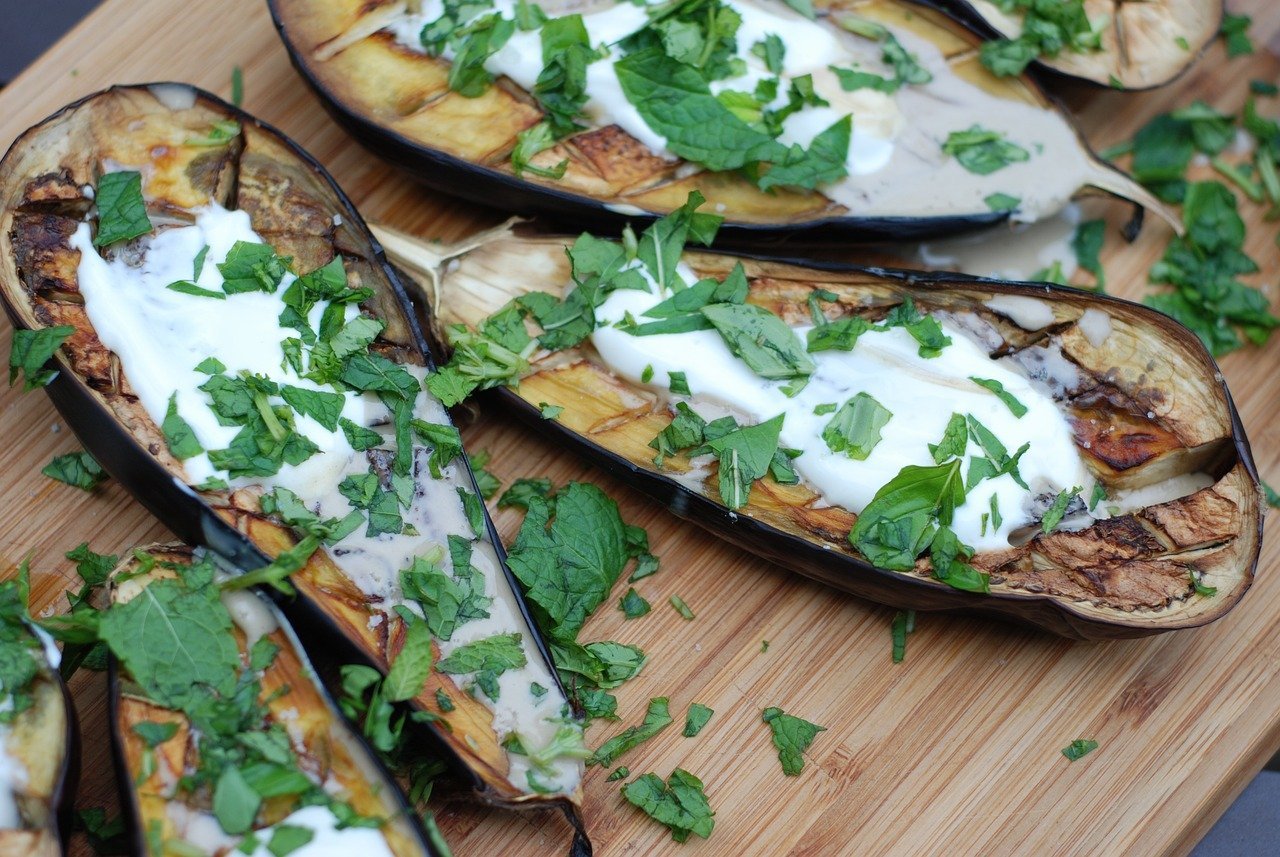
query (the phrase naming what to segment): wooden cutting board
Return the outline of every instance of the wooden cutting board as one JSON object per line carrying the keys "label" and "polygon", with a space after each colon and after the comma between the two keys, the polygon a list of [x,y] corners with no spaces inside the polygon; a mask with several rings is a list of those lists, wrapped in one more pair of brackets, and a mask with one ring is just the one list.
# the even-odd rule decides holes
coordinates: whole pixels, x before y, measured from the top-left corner
{"label": "wooden cutting board", "polygon": [[[630,622],[610,602],[588,623],[584,637],[639,644],[651,657],[642,674],[618,691],[621,723],[593,725],[590,746],[640,719],[650,696],[668,695],[677,724],[620,760],[635,774],[683,767],[702,777],[718,818],[712,839],[681,846],[624,801],[599,767],[586,777],[586,813],[598,854],[1175,854],[1188,852],[1280,744],[1280,540],[1268,534],[1256,584],[1235,612],[1210,627],[1133,641],[1085,645],[978,620],[920,615],[904,664],[890,662],[890,610],[827,590],[711,538],[562,451],[488,411],[464,433],[470,449],[493,452],[492,470],[504,480],[537,475],[597,482],[620,502],[626,521],[647,527],[663,570],[637,585],[655,611]],[[284,130],[321,159],[368,217],[429,237],[455,239],[498,221],[502,215],[433,194],[382,165],[334,125],[292,71],[261,0],[185,3],[174,0],[109,0],[0,95],[0,146],[70,100],[115,82],[187,80],[227,96],[232,65],[244,67],[248,109]],[[61,554],[85,539],[99,552],[123,552],[167,533],[114,484],[87,495],[38,473],[53,455],[79,448],[44,396],[10,390],[0,400],[0,431],[7,442],[0,474],[0,568],[32,556],[37,606],[59,604],[74,575]],[[1280,3],[1255,0],[1230,4],[1253,17],[1258,55],[1227,62],[1219,45],[1174,86],[1150,93],[1127,94],[1059,85],[1098,147],[1129,138],[1150,116],[1202,97],[1224,110],[1238,111],[1252,77],[1276,81],[1280,63],[1266,46],[1280,43]],[[560,855],[568,849],[567,825],[556,816],[524,816],[472,807],[456,796],[438,801],[440,823],[458,855]],[[1268,347],[1232,353],[1222,362],[1264,475],[1280,485],[1280,335]],[[85,741],[81,806],[115,807],[101,674],[81,674],[72,681]],[[1112,292],[1135,299],[1147,292],[1145,273],[1167,242],[1167,228],[1152,222],[1134,246],[1110,233],[1105,260]],[[800,777],[784,778],[759,713],[772,705],[824,725]],[[1276,228],[1250,206],[1249,246],[1275,299]],[[716,709],[709,726],[694,740],[680,737],[680,719],[694,700]],[[1071,764],[1059,749],[1081,737],[1097,739],[1101,749]],[[665,603],[672,593],[682,596],[698,617],[687,622]],[[517,516],[504,511],[497,521],[507,537],[519,526]],[[4,323],[0,353],[7,353],[10,332]]]}

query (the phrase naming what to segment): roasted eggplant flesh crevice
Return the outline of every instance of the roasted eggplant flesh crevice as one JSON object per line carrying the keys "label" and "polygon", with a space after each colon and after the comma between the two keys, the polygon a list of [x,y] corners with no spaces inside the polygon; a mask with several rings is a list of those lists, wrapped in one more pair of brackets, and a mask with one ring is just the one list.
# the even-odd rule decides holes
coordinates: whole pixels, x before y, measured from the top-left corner
{"label": "roasted eggplant flesh crevice", "polygon": [[[1038,62],[1056,71],[1111,87],[1126,89],[1147,89],[1171,82],[1193,64],[1218,33],[1223,13],[1222,0],[1084,0],[1083,7],[1092,28],[1098,35],[1097,47],[1078,50],[1066,46],[1055,56],[1039,56]],[[950,4],[964,19],[976,19],[982,27],[1005,39],[1017,39],[1025,30],[1025,16],[1020,8],[1008,13],[992,0],[956,0]]]}
{"label": "roasted eggplant flesh crevice", "polygon": [[[242,589],[211,596],[226,612],[207,602],[205,608],[219,623],[228,640],[216,650],[230,656],[234,697],[223,697],[223,707],[204,712],[216,719],[200,722],[183,710],[157,701],[146,690],[153,677],[136,678],[118,661],[112,690],[113,732],[123,764],[122,776],[147,853],[170,853],[176,843],[212,854],[234,849],[250,835],[265,849],[281,826],[300,827],[328,845],[399,857],[435,855],[411,821],[403,795],[344,721],[322,687],[282,615],[262,597]],[[158,545],[141,549],[151,569],[144,570],[136,554],[113,575],[112,604],[124,606],[159,581],[182,582],[195,564],[213,565],[182,545]],[[225,770],[236,770],[268,794],[250,815],[228,811],[224,803],[233,792],[222,780],[235,781]],[[346,831],[331,831],[339,808],[368,820]],[[231,737],[203,732],[218,722],[237,724]],[[206,770],[213,755],[222,774]],[[273,774],[275,787],[267,787],[266,773]],[[219,691],[209,688],[207,697],[216,698]]]}
{"label": "roasted eggplant flesh crevice", "polygon": [[[34,329],[67,324],[74,329],[59,349],[73,387],[82,403],[68,418],[76,431],[101,433],[95,406],[112,415],[123,431],[104,467],[150,474],[132,490],[148,493],[159,480],[197,487],[172,506],[151,504],[179,532],[195,532],[213,548],[264,563],[299,547],[306,527],[277,507],[265,513],[262,480],[243,478],[217,489],[192,476],[202,457],[176,459],[160,426],[165,410],[150,411],[120,355],[105,345],[90,316],[84,265],[114,265],[118,281],[151,243],[216,215],[225,221],[246,212],[254,235],[279,257],[292,257],[292,271],[302,276],[340,259],[348,290],[370,289],[359,305],[362,316],[385,325],[367,346],[370,360],[412,381],[411,412],[449,435],[448,414],[418,386],[430,363],[402,287],[351,205],[317,164],[273,130],[211,96],[179,84],[110,89],[70,107],[20,137],[0,167],[0,283],[15,324]],[[469,551],[473,584],[481,587],[472,616],[493,615],[484,624],[494,634],[517,633],[525,665],[509,669],[511,677],[529,678],[552,691],[525,705],[513,691],[504,701],[468,691],[472,676],[434,671],[411,705],[438,715],[444,697],[454,708],[429,726],[485,801],[514,806],[563,806],[577,803],[580,763],[567,757],[553,760],[555,776],[542,773],[541,792],[527,783],[524,759],[512,759],[495,728],[495,708],[507,704],[527,746],[541,746],[542,734],[563,712],[563,693],[499,553],[481,503],[473,523],[458,492],[475,493],[465,458],[428,462],[438,444],[414,445],[402,464],[389,437],[393,418],[386,398],[351,393],[362,405],[369,433],[382,428],[383,441],[350,456],[323,498],[304,498],[313,513],[339,495],[337,482],[350,472],[373,490],[394,493],[404,518],[393,534],[366,537],[364,525],[313,553],[290,579],[300,596],[292,608],[320,619],[354,646],[360,657],[385,672],[405,647],[409,621],[393,608],[415,609],[400,593],[401,550],[451,568],[455,534]],[[92,193],[107,169],[141,171],[143,199],[156,235],[102,249],[103,260],[85,259],[85,223],[98,228]],[[433,664],[474,639],[459,632],[451,643],[432,638]],[[225,532],[209,531],[211,515],[225,524]],[[386,559],[382,566],[362,565],[369,557]],[[238,329],[240,345],[252,345]]]}
{"label": "roasted eggplant flesh crevice", "polygon": [[[528,158],[529,169],[514,166],[524,155],[527,139],[550,121],[525,73],[533,67],[524,54],[539,51],[537,33],[517,32],[487,65],[521,78],[520,85],[504,74],[478,92],[458,85],[450,51],[466,51],[451,42],[445,53],[434,57],[417,40],[420,29],[439,29],[437,6],[396,0],[272,0],[276,22],[296,64],[343,121],[374,148],[427,180],[479,199],[476,180],[502,181],[513,190],[541,192],[540,208],[552,213],[594,203],[603,215],[664,213],[679,207],[693,190],[699,191],[732,223],[783,228],[828,223],[836,229],[874,220],[897,222],[899,231],[975,228],[1006,218],[1013,207],[1020,219],[1036,219],[1056,211],[1083,188],[1106,191],[1138,202],[1181,228],[1164,207],[1132,180],[1096,159],[1065,116],[1026,78],[995,78],[978,61],[980,39],[942,11],[907,0],[850,0],[823,7],[812,23],[777,0],[734,0],[739,14],[755,16],[739,31],[741,61],[756,63],[746,33],[780,31],[798,65],[782,72],[780,91],[787,90],[790,75],[812,81],[821,98],[807,102],[825,128],[838,115],[855,114],[850,177],[820,180],[815,192],[793,183],[768,185],[688,150],[692,163],[665,149],[683,149],[653,127],[632,105],[640,96],[599,68],[618,61],[629,46],[593,63],[585,85],[588,101],[576,131]],[[995,122],[999,134],[1040,136],[1022,141],[1030,162],[974,172],[941,152],[950,135]],[[646,24],[643,9],[629,8],[625,26],[614,13],[628,4],[599,3],[546,9],[549,16],[583,13],[594,42],[616,42]],[[882,57],[879,39],[898,39],[925,58],[913,77]],[[881,88],[838,82],[829,65],[875,71]],[[735,90],[755,87],[754,71],[714,83]],[[1053,178],[1030,166],[1040,157],[1054,160]],[[797,73],[805,62],[812,64],[811,77]],[[989,198],[1015,199],[1002,208]]]}
{"label": "roasted eggplant flesh crevice", "polygon": [[62,853],[58,818],[66,790],[74,786],[66,781],[71,754],[72,726],[66,693],[56,671],[56,664],[49,665],[41,640],[24,627],[20,630],[24,639],[2,643],[31,650],[36,663],[36,672],[22,688],[5,689],[0,695],[0,857],[52,857]]}
{"label": "roasted eggplant flesh crevice", "polygon": [[[824,308],[828,319],[857,315],[875,322],[909,296],[922,312],[945,315],[971,331],[993,357],[1018,364],[1028,376],[1050,390],[1069,425],[1079,457],[1108,496],[1128,495],[1136,507],[1075,531],[1036,532],[1024,544],[977,552],[971,564],[990,575],[990,596],[968,595],[976,608],[996,599],[1049,599],[1088,619],[1151,628],[1184,627],[1216,618],[1238,600],[1251,581],[1259,545],[1260,494],[1247,449],[1217,369],[1194,336],[1162,315],[1123,301],[1035,287],[915,274],[903,276],[871,270],[824,271],[689,251],[683,258],[698,278],[722,279],[741,261],[750,283],[749,302],[770,310],[790,324],[806,323],[811,295],[823,289],[839,297]],[[658,473],[717,500],[716,464],[702,465],[678,454],[656,469],[651,441],[672,422],[673,403],[664,392],[629,382],[612,371],[587,340],[573,349],[533,354],[530,369],[509,392],[536,408],[541,402],[564,407],[555,422],[636,470]],[[514,298],[532,291],[562,291],[570,276],[564,239],[498,233],[441,268],[432,296],[441,326],[460,323],[475,327]],[[754,485],[743,513],[783,534],[801,537],[837,556],[860,559],[847,538],[858,516],[826,501],[804,484],[784,485],[765,477]],[[920,559],[911,575],[922,580],[932,578],[930,562]],[[1011,307],[1052,316],[1032,324]],[[850,566],[851,587],[859,570]]]}

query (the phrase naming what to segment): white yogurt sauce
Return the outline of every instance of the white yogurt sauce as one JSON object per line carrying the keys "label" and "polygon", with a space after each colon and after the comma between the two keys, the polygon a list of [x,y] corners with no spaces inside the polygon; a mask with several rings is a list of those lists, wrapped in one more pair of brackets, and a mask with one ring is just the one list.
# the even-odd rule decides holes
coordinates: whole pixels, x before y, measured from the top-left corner
{"label": "white yogurt sauce", "polygon": [[[197,285],[219,291],[223,281],[217,267],[236,241],[261,242],[246,213],[212,204],[195,211],[195,225],[166,229],[108,262],[94,249],[88,224],[82,224],[70,242],[81,254],[77,277],[88,315],[101,341],[119,356],[130,384],[156,425],[163,422],[171,395],[177,394],[178,409],[206,450],[225,448],[240,429],[219,424],[205,393],[197,388],[209,378],[194,367],[212,355],[233,374],[245,370],[305,389],[334,391],[298,376],[283,358],[280,342],[297,331],[279,326],[284,291],[294,277],[288,274],[274,293],[254,292],[228,295],[225,300],[189,295],[165,288],[171,282],[192,278],[192,261],[204,246],[210,247]],[[398,575],[417,557],[445,545],[449,534],[472,536],[457,489],[463,475],[451,465],[437,481],[427,473],[425,449],[415,452],[415,496],[401,518],[418,529],[418,535],[386,533],[370,538],[363,525],[327,550],[339,567],[384,612],[404,602]],[[491,547],[483,538],[473,543],[473,564],[484,576],[487,594],[493,599],[489,617],[463,624],[449,641],[440,641],[442,657],[464,643],[492,634],[520,632],[529,665],[503,673],[497,702],[477,696],[493,709],[499,740],[518,727],[529,747],[544,747],[554,736],[565,701],[537,650]],[[310,417],[296,416],[297,428],[321,449],[299,466],[284,465],[275,476],[228,479],[233,486],[283,487],[293,491],[322,518],[345,517],[353,508],[336,488],[346,475],[369,472],[368,455],[354,451],[341,431],[331,432]],[[387,408],[373,395],[346,391],[343,415],[362,426],[389,431]],[[542,779],[568,792],[577,786],[582,766],[574,759],[557,760],[554,775]],[[212,477],[224,477],[203,453],[183,462],[189,481],[196,485]],[[427,422],[448,423],[447,414],[435,399],[420,393],[413,414]],[[246,635],[261,634],[264,626],[250,614],[251,604],[232,602],[227,609],[241,609]],[[524,757],[511,756],[511,782],[526,789]],[[531,681],[553,690],[537,700],[528,692]],[[317,328],[324,304],[314,307],[310,323]],[[405,366],[420,381],[426,373],[421,367]],[[447,552],[441,566],[452,571]],[[348,319],[359,311],[349,304]]]}
{"label": "white yogurt sauce", "polygon": [[[779,2],[731,0],[743,20],[736,37],[737,55],[747,66],[742,76],[710,83],[711,92],[753,91],[757,82],[772,76],[751,48],[769,34],[779,35],[786,47],[778,97],[771,107],[784,106],[791,78],[811,73],[815,91],[830,104],[802,109],[785,120],[780,143],[808,145],[813,137],[846,115],[853,115],[853,132],[847,160],[848,178],[820,188],[828,197],[861,215],[899,216],[986,212],[985,198],[993,193],[1014,191],[1022,199],[1014,218],[1032,222],[1060,210],[1096,169],[1066,119],[1051,110],[992,94],[954,74],[934,43],[908,31],[889,27],[896,38],[934,78],[927,84],[903,86],[893,95],[869,89],[844,92],[831,66],[893,76],[883,59],[881,43],[842,31],[831,23],[808,20]],[[616,124],[660,157],[674,158],[664,138],[648,126],[625,96],[612,66],[623,54],[615,46],[608,57],[588,65],[586,115],[596,127]],[[1024,148],[1031,156],[984,177],[970,172],[941,150],[950,132],[966,130],[976,122]],[[572,3],[560,10],[548,8],[548,15],[581,13],[593,46],[612,45],[645,25],[647,6],[624,3]],[[539,31],[518,32],[486,62],[485,68],[531,91],[543,66]],[[408,12],[385,27],[405,48],[422,53],[421,29],[442,15],[443,0],[425,0],[418,12]],[[495,0],[492,9],[478,10],[477,17],[495,10],[507,18],[515,17],[511,0]]]}
{"label": "white yogurt sauce", "polygon": [[258,846],[249,853],[249,857],[274,857],[267,847],[276,828],[282,826],[303,827],[313,832],[313,838],[306,844],[289,853],[291,857],[394,857],[383,835],[379,830],[361,827],[337,828],[338,821],[329,808],[317,805],[302,808],[290,814],[278,824],[254,831]]}
{"label": "white yogurt sauce", "polygon": [[[1008,547],[1010,534],[1034,521],[1032,498],[1079,486],[1087,498],[1094,482],[1076,450],[1069,425],[1054,400],[1009,363],[994,360],[956,325],[944,318],[939,322],[952,341],[939,358],[920,358],[918,342],[903,328],[863,334],[850,352],[827,351],[811,354],[817,367],[806,387],[792,399],[781,392],[785,382],[763,380],[734,355],[716,330],[637,337],[608,325],[593,332],[592,341],[606,364],[619,375],[638,385],[646,367],[652,366],[651,388],[667,391],[670,371],[685,371],[693,403],[714,402],[753,424],[785,414],[779,445],[804,450],[794,462],[795,470],[827,502],[859,513],[905,465],[934,465],[928,446],[939,442],[952,413],[972,414],[997,436],[1011,454],[1025,443],[1030,445],[1018,468],[1031,491],[1021,488],[1009,474],[977,483],[956,512],[953,528],[962,541],[980,551]],[[833,416],[813,414],[816,405],[842,404],[860,391],[869,394],[894,415],[864,462],[831,451],[820,435]],[[629,311],[637,320],[661,298],[653,293],[630,289],[614,291],[595,313],[604,326],[622,320]],[[1029,410],[1019,419],[995,395],[969,380],[970,376],[997,380]],[[989,519],[984,533],[982,520],[994,495],[1003,520],[998,528]],[[983,455],[971,439],[966,455]],[[795,334],[803,341],[809,327],[798,327]]]}

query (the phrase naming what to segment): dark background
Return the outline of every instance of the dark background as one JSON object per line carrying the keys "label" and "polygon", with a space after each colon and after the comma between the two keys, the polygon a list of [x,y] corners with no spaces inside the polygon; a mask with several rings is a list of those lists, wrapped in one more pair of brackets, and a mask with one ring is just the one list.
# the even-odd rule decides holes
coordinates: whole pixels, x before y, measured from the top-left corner
{"label": "dark background", "polygon": [[[1257,855],[1280,854],[1280,755],[1248,787],[1193,852],[1193,857],[1232,857],[1236,855]],[[0,0],[0,86],[9,81],[98,4],[98,0]],[[7,148],[8,141],[0,141],[0,150]]]}

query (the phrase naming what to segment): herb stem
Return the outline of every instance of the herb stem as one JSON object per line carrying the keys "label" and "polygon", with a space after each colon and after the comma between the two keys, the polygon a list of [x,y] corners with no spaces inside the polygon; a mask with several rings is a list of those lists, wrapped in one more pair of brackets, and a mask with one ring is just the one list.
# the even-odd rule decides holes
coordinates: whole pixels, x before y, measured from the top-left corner
{"label": "herb stem", "polygon": [[1249,199],[1256,203],[1261,203],[1263,199],[1263,192],[1260,186],[1248,177],[1239,166],[1227,163],[1220,157],[1213,157],[1210,162],[1213,168],[1219,173],[1241,189]]}

